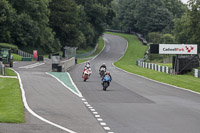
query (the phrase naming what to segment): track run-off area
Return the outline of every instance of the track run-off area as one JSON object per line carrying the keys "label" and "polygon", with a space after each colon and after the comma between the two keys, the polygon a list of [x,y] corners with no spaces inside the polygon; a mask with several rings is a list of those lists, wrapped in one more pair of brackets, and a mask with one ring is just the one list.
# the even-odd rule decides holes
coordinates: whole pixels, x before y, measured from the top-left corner
{"label": "track run-off area", "polygon": [[[121,58],[124,54],[128,46],[128,44],[126,40],[118,36],[106,34],[104,36],[105,44],[105,48],[97,57],[90,61],[92,72],[92,74],[86,82],[83,82],[81,75],[85,64],[77,64],[70,71],[63,73],[55,73],[51,72],[51,60],[45,60],[44,64],[40,63],[36,65],[31,62],[15,62],[14,69],[18,74],[18,78],[24,91],[23,94],[24,104],[26,108],[25,113],[26,122],[22,124],[14,124],[0,123],[0,133],[25,133],[29,132],[40,133],[46,132],[51,133],[62,133],[66,132],[73,133],[153,133],[199,133],[200,129],[199,125],[200,121],[200,95],[195,93],[157,82],[148,79],[140,76],[129,73],[115,67],[113,63]],[[105,62],[107,67],[111,74],[113,79],[107,91],[102,91],[101,79],[98,73],[99,71],[99,67]]]}

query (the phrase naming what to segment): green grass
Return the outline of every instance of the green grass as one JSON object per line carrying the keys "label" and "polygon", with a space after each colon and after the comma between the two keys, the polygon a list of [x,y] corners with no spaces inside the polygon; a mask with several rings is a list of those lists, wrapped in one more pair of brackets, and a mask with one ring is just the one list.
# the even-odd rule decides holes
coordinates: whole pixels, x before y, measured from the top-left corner
{"label": "green grass", "polygon": [[154,63],[162,66],[166,66],[172,68],[172,63]]}
{"label": "green grass", "polygon": [[[93,57],[100,53],[100,51],[103,49],[104,46],[104,41],[102,37],[100,37],[98,42],[98,47],[97,47],[97,50],[94,53],[88,57],[89,58],[89,57]],[[78,62],[77,62],[79,64],[85,62],[85,61],[88,61],[86,59],[78,59]],[[88,49],[84,51],[87,52],[91,51],[92,49]],[[87,58],[87,57],[86,58]]]}
{"label": "green grass", "polygon": [[118,61],[114,63],[116,66],[129,72],[130,72],[155,80],[169,84],[174,85],[179,87],[184,88],[198,92],[200,92],[200,79],[193,77],[195,76],[189,75],[171,75],[164,73],[155,71],[150,69],[144,68],[142,68],[138,66],[136,66],[136,60],[139,58],[143,58],[144,56],[144,54],[147,48],[147,46],[143,46],[137,38],[136,36],[132,35],[122,34],[114,33],[108,33],[120,36],[124,38],[128,41],[129,45],[127,50],[123,58],[122,58]]}
{"label": "green grass", "polygon": [[18,79],[2,78],[0,78],[0,122],[3,123],[22,123],[25,121],[24,114],[24,107],[22,101],[20,89],[18,81]]}
{"label": "green grass", "polygon": [[8,76],[17,76],[17,75],[13,70],[6,68],[5,71],[5,75]]}
{"label": "green grass", "polygon": [[12,53],[14,61],[21,61],[22,57],[22,56]]}
{"label": "green grass", "polygon": [[85,49],[78,49],[76,52],[76,54],[81,54],[89,52],[93,50],[93,48],[92,47],[88,47]]}

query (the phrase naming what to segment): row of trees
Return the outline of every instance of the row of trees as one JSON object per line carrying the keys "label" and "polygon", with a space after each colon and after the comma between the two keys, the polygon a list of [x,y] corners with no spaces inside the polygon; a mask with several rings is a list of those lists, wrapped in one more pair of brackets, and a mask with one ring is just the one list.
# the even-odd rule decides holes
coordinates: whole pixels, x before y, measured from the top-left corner
{"label": "row of trees", "polygon": [[15,44],[20,48],[30,50],[34,48],[40,49],[44,52],[53,52],[58,51],[64,46],[82,47],[83,48],[89,46],[95,46],[99,38],[103,33],[106,25],[111,23],[113,18],[115,14],[111,7],[111,0],[47,0],[19,0],[15,1],[11,0],[0,0],[0,42]]}
{"label": "row of trees", "polygon": [[151,0],[145,1],[147,0],[114,0],[112,4],[116,12],[116,16],[110,28],[115,29],[126,31],[132,31],[142,33],[149,42],[156,43],[188,43],[199,44],[200,42],[200,0],[189,0],[187,5],[183,4],[180,0]]}

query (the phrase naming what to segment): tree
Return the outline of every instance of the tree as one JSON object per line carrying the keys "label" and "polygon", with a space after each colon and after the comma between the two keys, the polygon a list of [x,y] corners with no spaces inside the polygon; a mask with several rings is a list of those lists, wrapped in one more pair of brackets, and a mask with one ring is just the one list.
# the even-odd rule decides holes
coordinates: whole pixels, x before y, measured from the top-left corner
{"label": "tree", "polygon": [[11,27],[13,24],[15,20],[16,16],[16,12],[8,2],[7,0],[1,0],[0,3],[0,32],[1,30],[0,35],[0,42],[13,43],[14,43],[14,42],[11,36],[12,32],[12,28]]}

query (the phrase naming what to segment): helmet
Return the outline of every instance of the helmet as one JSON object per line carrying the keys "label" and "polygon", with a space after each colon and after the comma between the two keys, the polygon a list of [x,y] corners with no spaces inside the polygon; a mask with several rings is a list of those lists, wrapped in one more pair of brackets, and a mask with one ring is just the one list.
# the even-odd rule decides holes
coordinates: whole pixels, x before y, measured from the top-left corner
{"label": "helmet", "polygon": [[102,64],[105,65],[105,63]]}
{"label": "helmet", "polygon": [[107,71],[106,74],[110,74],[111,73]]}

